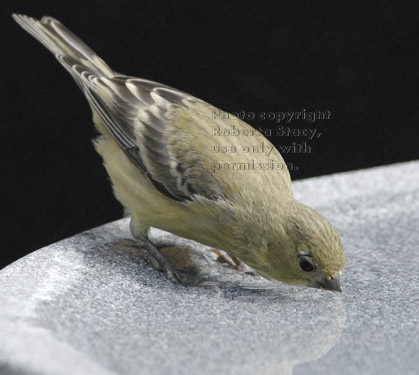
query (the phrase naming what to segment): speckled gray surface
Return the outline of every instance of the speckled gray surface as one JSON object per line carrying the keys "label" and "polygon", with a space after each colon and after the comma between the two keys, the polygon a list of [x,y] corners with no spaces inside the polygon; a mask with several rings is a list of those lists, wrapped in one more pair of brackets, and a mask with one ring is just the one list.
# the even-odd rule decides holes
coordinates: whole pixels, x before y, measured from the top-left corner
{"label": "speckled gray surface", "polygon": [[231,270],[191,249],[183,254],[192,254],[192,263],[200,265],[202,273],[211,271],[211,277],[229,281],[230,287],[189,288],[173,285],[151,267],[130,236],[127,221],[123,220],[92,230],[37,251],[0,271],[0,374],[108,375],[169,374],[323,374],[328,373],[351,374],[419,374],[419,161],[384,167],[300,181],[294,184],[295,195],[304,202],[316,208],[331,220],[341,234],[347,255],[347,264],[342,279],[343,293],[297,288],[278,283],[271,289],[258,278]]}

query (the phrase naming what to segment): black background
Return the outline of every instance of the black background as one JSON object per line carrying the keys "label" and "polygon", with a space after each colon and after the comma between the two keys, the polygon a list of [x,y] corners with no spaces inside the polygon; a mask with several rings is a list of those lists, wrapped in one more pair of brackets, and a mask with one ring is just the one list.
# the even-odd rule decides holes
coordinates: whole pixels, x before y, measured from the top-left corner
{"label": "black background", "polygon": [[[46,14],[57,18],[93,48],[111,67],[120,72],[161,82],[195,95],[227,111],[266,112],[313,110],[330,110],[331,120],[313,122],[297,121],[282,125],[294,128],[316,128],[322,137],[310,141],[300,137],[272,137],[271,141],[278,146],[307,141],[312,153],[282,155],[299,168],[290,173],[296,179],[417,159],[419,138],[419,8],[413,1],[398,2],[266,1],[228,1],[222,2],[129,0],[125,1],[86,1],[64,1],[2,2],[1,23],[1,155],[1,238],[0,267],[40,247],[122,216],[122,208],[114,198],[104,168],[90,141],[95,135],[88,105],[71,78],[48,51],[16,25],[9,15],[13,12],[24,13],[38,18]],[[250,124],[273,129],[275,123],[256,119]]]}

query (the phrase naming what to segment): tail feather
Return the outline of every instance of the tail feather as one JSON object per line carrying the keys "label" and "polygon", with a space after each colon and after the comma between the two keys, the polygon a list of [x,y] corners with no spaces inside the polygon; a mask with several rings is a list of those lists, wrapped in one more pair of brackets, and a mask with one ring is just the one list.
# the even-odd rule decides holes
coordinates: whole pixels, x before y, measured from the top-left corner
{"label": "tail feather", "polygon": [[14,20],[24,29],[48,49],[57,57],[61,64],[70,66],[75,65],[81,65],[94,74],[110,78],[116,75],[109,66],[92,50],[82,41],[58,21],[51,17],[46,16],[39,20],[23,15],[13,14]]}

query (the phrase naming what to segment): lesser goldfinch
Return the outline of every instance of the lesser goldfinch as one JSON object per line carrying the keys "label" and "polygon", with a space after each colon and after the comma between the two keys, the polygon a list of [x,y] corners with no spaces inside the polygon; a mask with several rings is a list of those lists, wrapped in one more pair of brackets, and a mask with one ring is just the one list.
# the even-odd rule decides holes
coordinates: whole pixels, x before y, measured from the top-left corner
{"label": "lesser goldfinch", "polygon": [[[165,271],[170,280],[186,284],[185,276],[174,268],[147,236],[150,227],[155,227],[224,251],[247,264],[263,275],[287,283],[340,291],[340,275],[345,262],[343,245],[336,230],[324,216],[293,198],[289,172],[281,155],[265,137],[244,122],[187,93],[156,82],[116,73],[85,44],[58,21],[48,16],[38,20],[22,15],[13,15],[17,23],[49,49],[72,76],[86,97],[92,109],[95,126],[101,134],[94,142],[97,152],[101,155],[112,182],[115,195],[131,218],[130,226],[133,236],[141,241],[158,267]],[[270,152],[256,152],[262,141]],[[245,153],[244,145],[254,151]]]}

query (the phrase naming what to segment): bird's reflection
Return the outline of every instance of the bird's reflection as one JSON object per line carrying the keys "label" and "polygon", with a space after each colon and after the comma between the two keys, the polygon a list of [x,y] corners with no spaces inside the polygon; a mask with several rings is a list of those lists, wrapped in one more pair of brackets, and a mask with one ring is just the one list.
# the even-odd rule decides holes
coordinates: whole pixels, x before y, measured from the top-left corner
{"label": "bird's reflection", "polygon": [[[223,304],[224,308],[220,310],[217,304],[205,312],[201,318],[194,317],[190,323],[196,327],[184,327],[183,334],[199,329],[200,324],[205,324],[205,330],[213,333],[195,342],[192,333],[190,338],[193,346],[192,352],[186,351],[182,353],[187,357],[191,354],[202,358],[202,364],[207,363],[209,355],[214,360],[216,369],[221,373],[254,374],[280,374],[291,375],[296,365],[316,360],[322,357],[334,347],[342,332],[345,320],[345,307],[340,295],[313,290],[307,291],[285,286],[280,289],[264,290],[254,289],[250,291],[239,287],[222,289],[222,297],[227,300],[227,304]],[[209,352],[207,348],[222,348],[224,355],[218,358]],[[212,321],[207,320],[208,315],[212,315]]]}
{"label": "bird's reflection", "polygon": [[[215,372],[244,374],[292,374],[294,366],[321,358],[334,347],[340,336],[346,319],[345,306],[341,294],[307,288],[291,287],[281,283],[268,281],[264,278],[237,271],[199,256],[203,249],[198,246],[178,242],[182,249],[173,248],[171,256],[179,265],[186,264],[200,276],[204,275],[202,285],[219,286],[220,296],[224,301],[214,301],[213,305],[205,306],[200,314],[196,314],[182,324],[182,342],[177,347],[184,347],[178,353],[178,358],[181,362],[198,364],[201,357],[203,367],[211,358]],[[176,328],[173,332],[173,345],[179,339]],[[212,332],[200,338],[199,331],[204,324],[204,332]],[[221,347],[224,354],[221,358],[217,354]],[[212,354],[210,348],[218,348]],[[174,320],[171,315],[168,320]]]}

